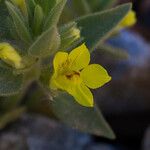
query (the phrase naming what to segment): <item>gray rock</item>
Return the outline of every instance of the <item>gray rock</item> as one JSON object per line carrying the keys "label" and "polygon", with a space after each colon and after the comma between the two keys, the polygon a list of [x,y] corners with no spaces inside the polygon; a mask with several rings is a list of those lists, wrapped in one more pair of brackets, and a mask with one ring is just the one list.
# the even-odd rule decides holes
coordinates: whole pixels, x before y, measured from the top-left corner
{"label": "gray rock", "polygon": [[82,150],[85,145],[91,141],[90,136],[86,135],[87,134],[82,134],[76,131],[69,128],[63,126],[63,125],[47,118],[38,116],[36,115],[25,115],[21,120],[14,124],[9,128],[5,130],[0,133],[0,150]]}
{"label": "gray rock", "polygon": [[24,136],[17,134],[16,134],[12,132],[8,132],[10,133],[5,133],[1,134],[0,141],[0,150],[27,150],[27,146],[26,139],[25,140]]}
{"label": "gray rock", "polygon": [[113,38],[108,41],[109,44],[115,47],[121,48],[128,52],[129,56],[130,56],[129,59],[119,62],[123,65],[134,67],[142,67],[148,63],[150,56],[150,52],[149,54],[150,48],[150,44],[149,44],[139,35],[133,32],[127,30],[123,30],[119,35]]}
{"label": "gray rock", "polygon": [[150,86],[150,46],[143,38],[136,34],[132,32],[128,31],[124,30],[126,31],[122,31],[120,35],[109,40],[108,43],[114,46],[119,48],[123,48],[125,50],[129,53],[129,59],[125,60],[116,61],[109,59],[109,64],[105,64],[108,62],[103,62],[102,59],[98,59],[97,57],[97,63],[103,64],[103,66],[107,69],[109,73],[112,77],[112,81],[110,82],[102,88],[99,89],[95,94],[96,98],[99,102],[101,108],[104,113],[109,114],[116,114],[116,115],[133,113],[144,112],[150,112],[150,100],[149,102],[150,96],[149,88]]}
{"label": "gray rock", "polygon": [[150,125],[149,127],[146,131],[143,139],[143,150],[150,150]]}
{"label": "gray rock", "polygon": [[132,139],[138,138],[142,136],[147,126],[150,122],[150,94],[149,90],[150,84],[150,45],[141,37],[135,33],[129,31],[123,30],[120,35],[109,40],[109,44],[117,47],[125,49],[129,54],[129,59],[125,60],[115,60],[110,57],[106,60],[101,57],[100,59],[98,54],[97,58],[96,63],[102,64],[108,71],[112,78],[111,82],[99,89],[95,91],[95,99],[98,103],[104,115],[112,127],[115,133],[121,137],[134,138]]}
{"label": "gray rock", "polygon": [[90,145],[86,150],[118,150],[118,149],[108,144],[92,144],[94,145]]}

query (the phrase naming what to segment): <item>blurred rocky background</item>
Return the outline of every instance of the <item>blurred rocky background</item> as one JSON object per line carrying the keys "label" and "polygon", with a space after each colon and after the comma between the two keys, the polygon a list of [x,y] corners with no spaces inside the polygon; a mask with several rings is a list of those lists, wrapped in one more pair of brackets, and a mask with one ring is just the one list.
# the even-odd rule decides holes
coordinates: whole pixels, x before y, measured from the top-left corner
{"label": "blurred rocky background", "polygon": [[[111,74],[113,78],[112,82],[101,90],[95,92],[99,105],[108,121],[114,130],[117,136],[117,140],[109,143],[122,145],[121,150],[150,150],[150,132],[148,127],[150,124],[150,91],[149,93],[150,85],[150,43],[149,45],[150,37],[150,0],[133,0],[133,9],[136,11],[138,20],[137,24],[129,30],[122,31],[120,35],[108,41],[109,44],[123,49],[128,52],[129,56],[127,60],[122,61],[110,58],[109,56],[104,58],[101,54],[101,60],[98,56],[99,52],[96,52],[94,56],[93,56],[96,61],[102,64],[109,70],[111,70]],[[131,2],[131,0],[120,0],[120,3]],[[95,138],[99,141],[103,140],[100,138]]]}
{"label": "blurred rocky background", "polygon": [[118,3],[131,2],[133,3],[133,7],[137,14],[138,20],[137,24],[134,28],[134,30],[138,32],[143,36],[144,36],[145,39],[149,41],[150,39],[150,1],[148,0],[120,0],[120,2]]}
{"label": "blurred rocky background", "polygon": [[[109,44],[119,48],[122,48],[129,53],[129,58],[126,60],[118,60],[108,57],[104,59],[103,53],[95,52],[94,56],[94,60],[99,63],[103,64],[107,69],[111,71],[112,79],[113,79],[110,84],[95,92],[95,95],[97,98],[98,103],[104,115],[114,130],[118,138],[114,142],[114,144],[125,145],[120,149],[131,150],[141,150],[143,142],[143,137],[150,122],[150,94],[149,90],[150,86],[150,47],[140,35],[131,31],[124,30],[116,37],[108,41]],[[148,138],[146,143],[150,142],[150,138]],[[98,138],[100,141],[102,140]]]}

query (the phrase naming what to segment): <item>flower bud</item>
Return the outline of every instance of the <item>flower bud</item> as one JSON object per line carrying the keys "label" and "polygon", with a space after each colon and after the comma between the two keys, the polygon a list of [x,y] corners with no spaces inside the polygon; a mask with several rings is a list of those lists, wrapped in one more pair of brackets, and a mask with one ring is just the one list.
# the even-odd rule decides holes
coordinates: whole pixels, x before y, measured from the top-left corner
{"label": "flower bud", "polygon": [[27,15],[27,11],[26,2],[25,0],[11,0],[13,4],[20,8],[23,14],[26,15]]}
{"label": "flower bud", "polygon": [[17,69],[19,69],[23,68],[24,65],[22,63],[22,59],[21,57],[15,49],[8,43],[0,43],[0,59],[1,59],[6,63]]}
{"label": "flower bud", "polygon": [[132,10],[130,11],[129,12],[121,22],[119,25],[120,28],[130,27],[134,25],[135,24],[137,20],[136,17],[136,13]]}
{"label": "flower bud", "polygon": [[76,25],[76,23],[73,23],[72,25],[65,27],[64,28],[60,33],[61,37],[61,49],[67,49],[81,38],[80,31]]}

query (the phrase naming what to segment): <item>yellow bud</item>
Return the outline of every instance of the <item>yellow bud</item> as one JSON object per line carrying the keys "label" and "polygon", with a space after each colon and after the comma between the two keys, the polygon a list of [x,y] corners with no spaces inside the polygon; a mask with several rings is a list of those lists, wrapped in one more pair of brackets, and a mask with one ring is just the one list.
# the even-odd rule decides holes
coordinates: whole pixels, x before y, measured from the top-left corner
{"label": "yellow bud", "polygon": [[78,28],[74,27],[73,29],[72,27],[71,34],[74,38],[75,36],[75,39],[79,39],[81,37],[80,34],[80,30]]}
{"label": "yellow bud", "polygon": [[132,10],[130,11],[129,12],[119,25],[120,28],[129,27],[133,26],[136,22],[137,21],[136,17],[136,13]]}
{"label": "yellow bud", "polygon": [[22,0],[11,0],[15,5],[20,6],[22,4]]}
{"label": "yellow bud", "polygon": [[13,4],[20,8],[23,14],[26,15],[27,15],[27,9],[25,0],[11,0]]}
{"label": "yellow bud", "polygon": [[76,42],[80,40],[81,40],[81,35],[80,31],[77,27],[76,23],[74,23],[74,24],[68,27],[67,27],[61,31],[60,35],[61,37],[61,44],[60,48],[63,49],[68,49],[70,47]]}
{"label": "yellow bud", "polygon": [[16,68],[16,69],[20,69],[23,68],[22,59],[21,57],[13,47],[8,43],[0,43],[0,59],[1,59],[6,63]]}

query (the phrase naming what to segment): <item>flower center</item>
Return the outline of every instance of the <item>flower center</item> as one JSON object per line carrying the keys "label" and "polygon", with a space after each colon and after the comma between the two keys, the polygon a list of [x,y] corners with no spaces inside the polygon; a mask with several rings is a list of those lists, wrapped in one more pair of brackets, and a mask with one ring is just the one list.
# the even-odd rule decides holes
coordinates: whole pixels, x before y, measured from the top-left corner
{"label": "flower center", "polygon": [[80,72],[73,71],[70,73],[66,73],[65,75],[67,79],[75,83],[76,84],[82,83],[81,82]]}
{"label": "flower center", "polygon": [[71,66],[71,62],[68,58],[63,64],[62,63],[59,69],[59,75],[61,76],[65,76],[67,80],[68,80],[75,84],[80,84],[82,80],[80,75],[80,71],[76,71],[72,70]]}

